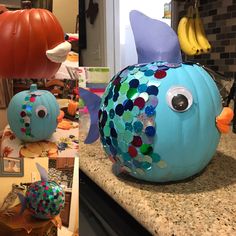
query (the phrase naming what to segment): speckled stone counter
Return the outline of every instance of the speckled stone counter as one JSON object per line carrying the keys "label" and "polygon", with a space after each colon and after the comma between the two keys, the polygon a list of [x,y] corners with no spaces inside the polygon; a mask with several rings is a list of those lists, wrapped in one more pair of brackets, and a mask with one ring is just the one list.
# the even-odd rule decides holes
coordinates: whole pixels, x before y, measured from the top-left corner
{"label": "speckled stone counter", "polygon": [[[236,134],[231,133],[222,137],[216,153],[212,161],[202,174],[190,181],[172,184],[157,184],[142,182],[122,174],[118,179],[111,171],[112,162],[105,156],[99,141],[91,145],[85,145],[80,141],[80,169],[88,176],[141,224],[154,235],[192,235],[196,236],[205,235],[236,235]],[[80,132],[80,140],[84,140],[85,129],[84,125]]]}

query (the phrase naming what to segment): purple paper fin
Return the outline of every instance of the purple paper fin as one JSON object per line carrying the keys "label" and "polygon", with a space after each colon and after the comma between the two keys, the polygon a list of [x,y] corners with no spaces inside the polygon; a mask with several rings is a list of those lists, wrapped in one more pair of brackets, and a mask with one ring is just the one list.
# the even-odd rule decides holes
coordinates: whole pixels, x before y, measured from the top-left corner
{"label": "purple paper fin", "polygon": [[101,99],[100,97],[93,93],[89,91],[82,88],[79,88],[79,94],[80,96],[83,100],[88,109],[90,116],[90,126],[88,134],[84,142],[86,144],[90,144],[94,142],[99,138],[98,119],[98,112],[100,107]]}
{"label": "purple paper fin", "polygon": [[26,208],[26,200],[25,196],[21,193],[17,193],[18,196],[21,203],[21,208],[19,214],[20,215],[23,213]]}
{"label": "purple paper fin", "polygon": [[182,59],[180,47],[178,38],[174,30],[170,26],[163,22],[155,19],[150,18],[139,11],[134,10],[130,12],[130,21],[133,33],[137,51],[138,57],[138,63],[147,63],[155,61],[162,61],[170,63],[178,63],[176,64],[182,63]]}
{"label": "purple paper fin", "polygon": [[116,163],[113,163],[112,167],[112,171],[115,176],[118,176],[122,173],[121,166],[118,162],[114,162]]}
{"label": "purple paper fin", "polygon": [[36,166],[40,174],[41,180],[42,181],[47,182],[48,180],[48,174],[45,168],[43,168],[40,164],[36,163]]}

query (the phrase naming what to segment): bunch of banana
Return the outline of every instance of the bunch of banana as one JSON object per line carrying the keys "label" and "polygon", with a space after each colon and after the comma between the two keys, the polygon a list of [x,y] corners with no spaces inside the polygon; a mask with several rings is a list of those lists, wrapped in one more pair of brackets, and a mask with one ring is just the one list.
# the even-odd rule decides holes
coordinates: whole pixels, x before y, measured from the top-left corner
{"label": "bunch of banana", "polygon": [[195,16],[194,18],[194,10],[193,6],[189,6],[188,12],[187,16],[182,17],[178,25],[178,29],[177,29],[180,46],[183,52],[187,55],[197,55],[210,52],[211,46],[206,36],[201,19],[199,16],[199,12],[197,7],[196,9]]}

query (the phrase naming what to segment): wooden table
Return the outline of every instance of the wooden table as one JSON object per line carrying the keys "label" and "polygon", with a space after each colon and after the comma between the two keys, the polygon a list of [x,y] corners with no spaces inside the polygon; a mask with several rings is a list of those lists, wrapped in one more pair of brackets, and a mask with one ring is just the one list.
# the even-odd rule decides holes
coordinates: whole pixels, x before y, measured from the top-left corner
{"label": "wooden table", "polygon": [[26,209],[22,215],[18,215],[18,214],[20,210],[20,204],[12,208],[12,210],[17,213],[13,216],[0,216],[0,235],[3,236],[50,236],[57,236],[57,229],[50,220],[42,220],[34,218],[33,218],[31,213],[27,210]]}
{"label": "wooden table", "polygon": [[[6,126],[3,132],[0,148],[0,156],[3,157],[45,157],[54,158],[61,157],[65,158],[70,157],[78,157],[78,123],[67,120],[71,123],[71,128],[67,130],[62,129],[58,126],[55,131],[51,136],[51,137],[46,140],[32,143],[28,142],[23,142],[15,136],[11,129],[10,129],[9,125]],[[63,149],[62,145],[66,145]]]}

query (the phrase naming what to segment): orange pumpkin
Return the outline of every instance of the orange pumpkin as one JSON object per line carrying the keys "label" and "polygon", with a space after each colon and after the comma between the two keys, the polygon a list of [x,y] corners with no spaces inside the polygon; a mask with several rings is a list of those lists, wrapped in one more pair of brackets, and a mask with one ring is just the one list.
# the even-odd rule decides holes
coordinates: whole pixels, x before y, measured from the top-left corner
{"label": "orange pumpkin", "polygon": [[60,24],[54,15],[50,11],[43,9],[23,9],[25,10],[6,11],[0,15],[0,27],[1,31],[0,40],[0,76],[8,78],[51,78],[57,71],[61,64],[59,63],[55,63],[49,60],[46,55],[46,51],[55,47],[64,41],[64,33]]}
{"label": "orange pumpkin", "polygon": [[67,109],[69,115],[70,114],[72,116],[74,116],[76,113],[78,106],[78,102],[76,102],[72,100],[70,100],[68,106],[68,111]]}

